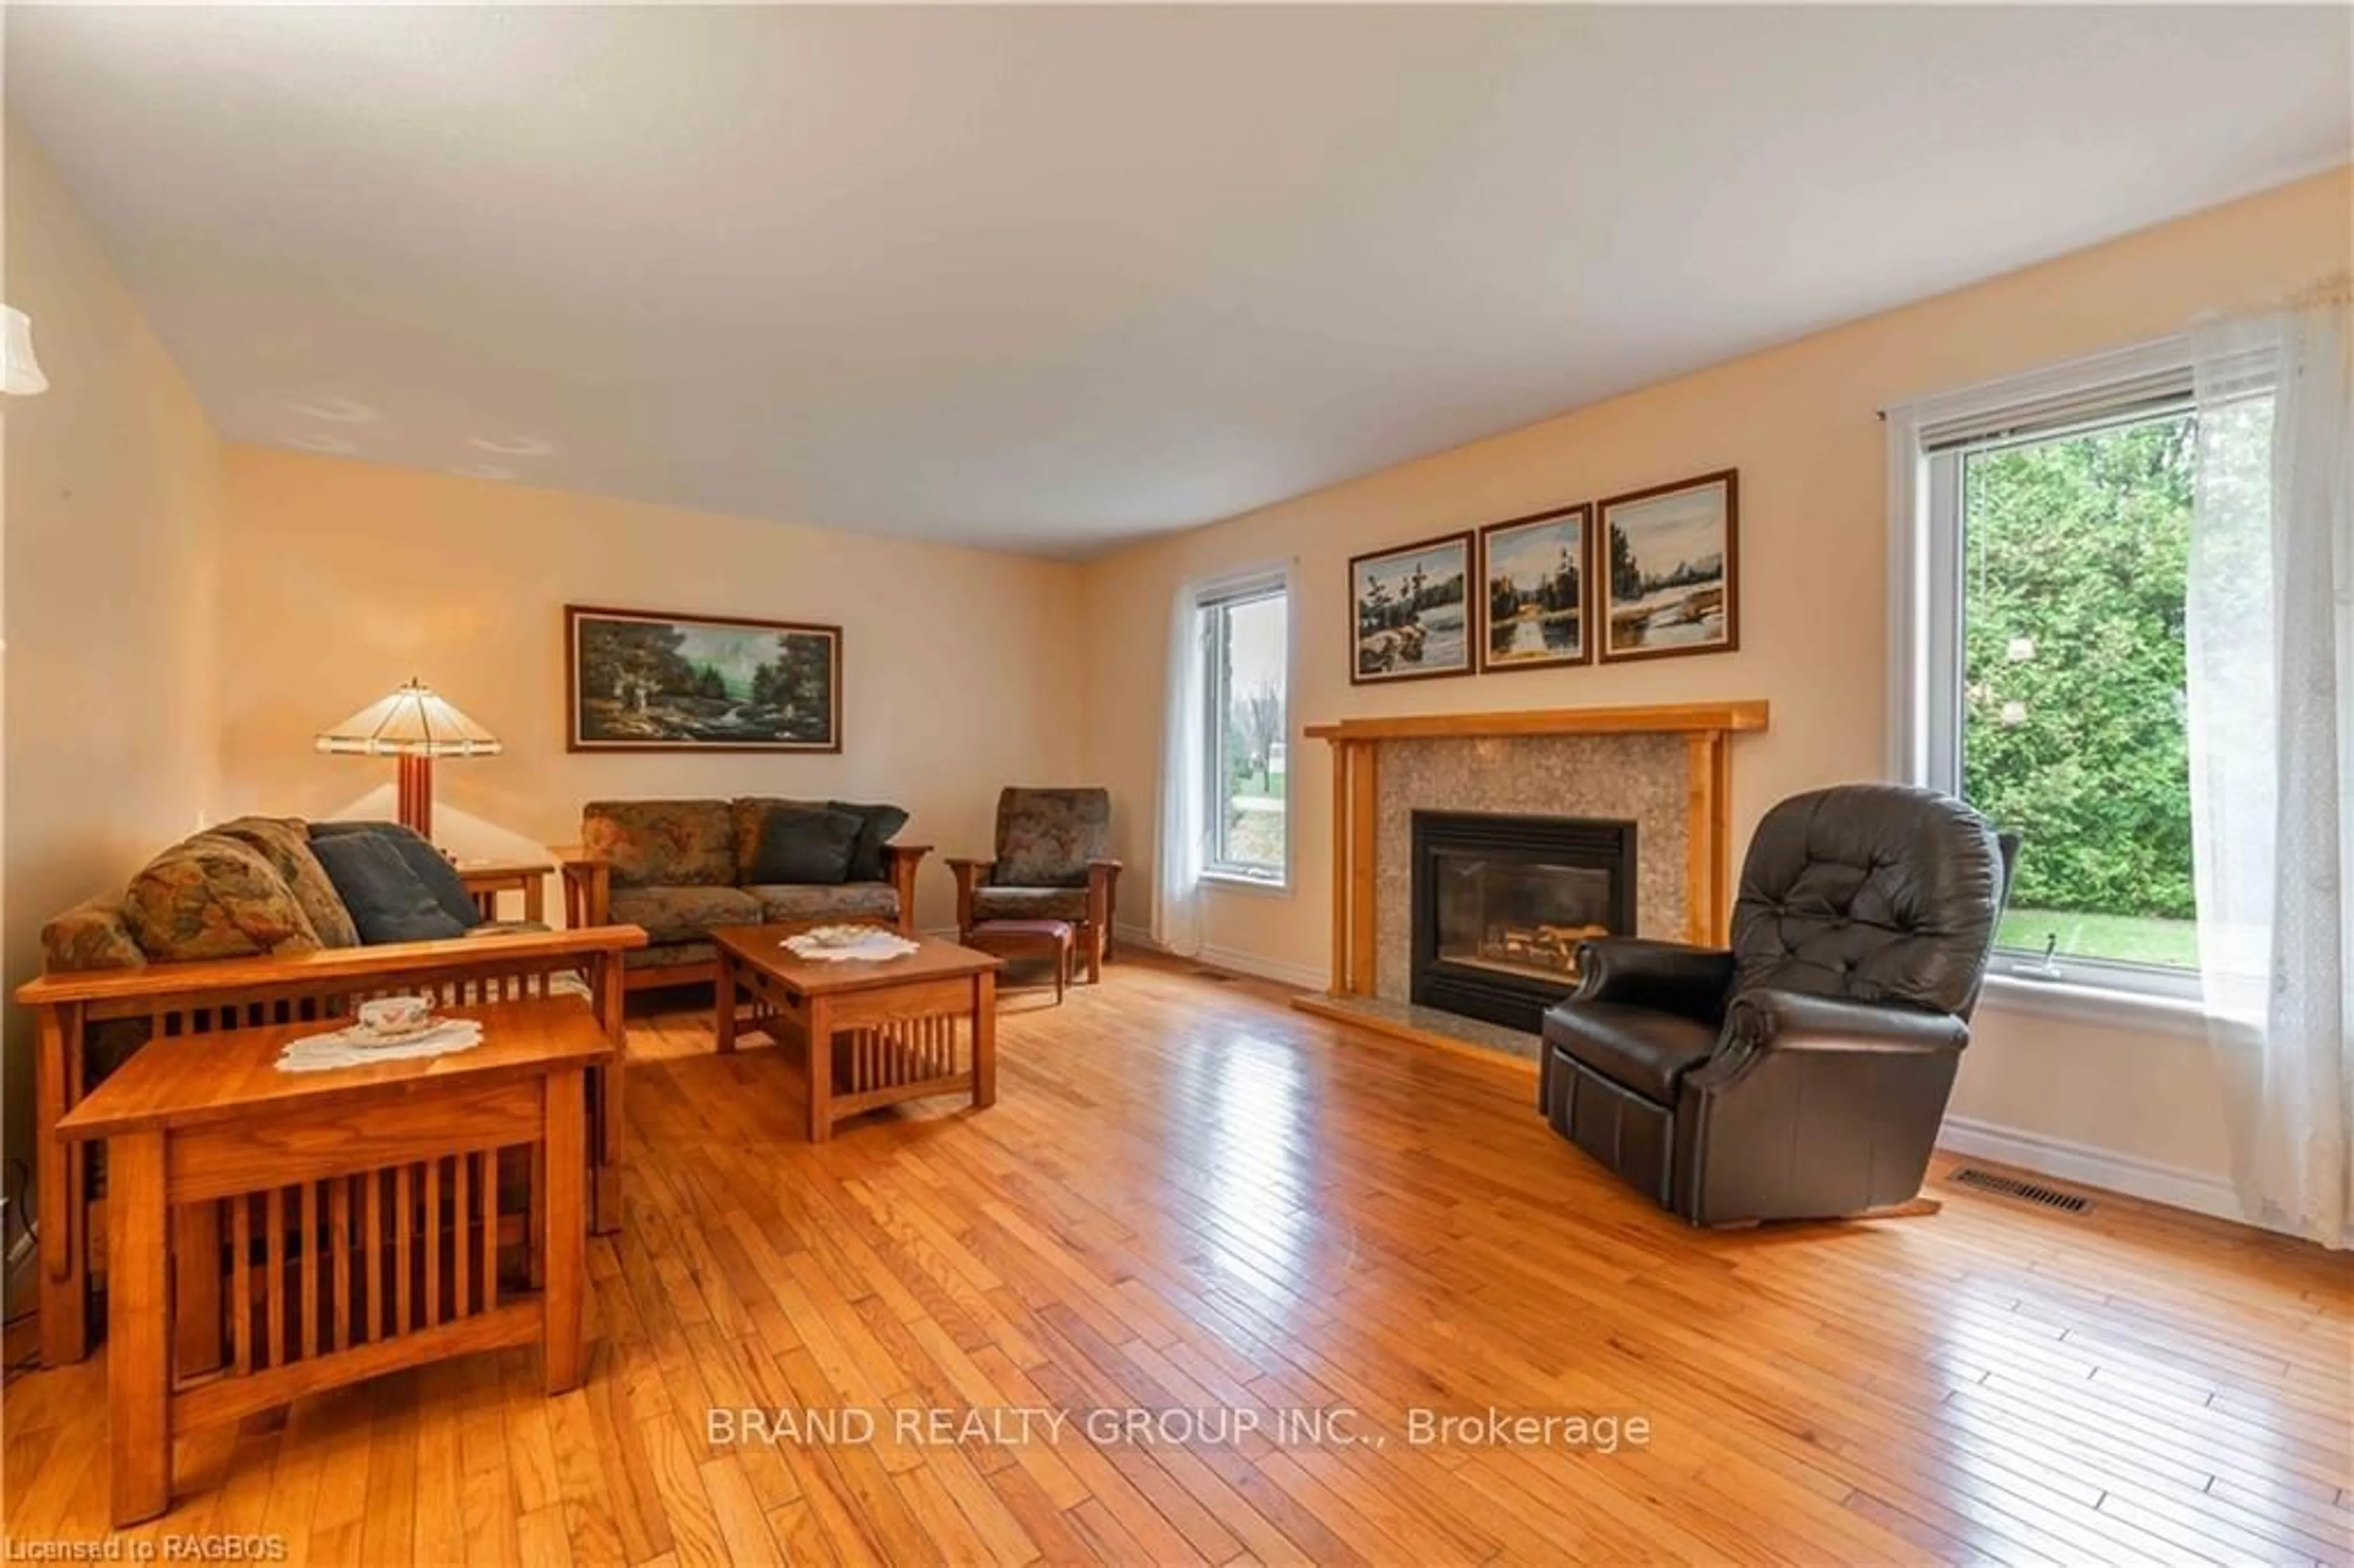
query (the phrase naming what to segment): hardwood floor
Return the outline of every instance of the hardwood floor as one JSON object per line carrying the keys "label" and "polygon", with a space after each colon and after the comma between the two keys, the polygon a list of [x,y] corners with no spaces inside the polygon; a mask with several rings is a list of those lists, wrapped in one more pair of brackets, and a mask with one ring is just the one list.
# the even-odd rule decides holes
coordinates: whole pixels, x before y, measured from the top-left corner
{"label": "hardwood floor", "polygon": [[[543,1400],[534,1351],[442,1363],[184,1441],[175,1509],[136,1536],[277,1534],[293,1562],[681,1563],[731,1561],[1513,1562],[1642,1561],[2344,1562],[2354,1556],[2349,1372],[2354,1266],[2309,1247],[2115,1199],[2068,1218],[1941,1184],[1938,1217],[1699,1234],[1653,1211],[1543,1128],[1525,1071],[1359,1033],[1288,1010],[1273,989],[1129,959],[1056,1009],[1044,991],[1009,991],[1001,1026],[1001,1101],[982,1114],[942,1102],[846,1126],[825,1146],[804,1142],[790,1055],[762,1045],[716,1057],[705,1014],[650,1014],[633,1030],[625,1231],[592,1245],[595,1350],[584,1389]],[[33,1542],[101,1537],[106,1515],[102,1358],[16,1380],[5,1394],[5,1522],[13,1553]],[[1622,1421],[1617,1452],[1499,1442],[1416,1446],[1411,1411],[1480,1414],[1607,1414]],[[875,1412],[875,1441],[709,1441],[712,1407]],[[935,1446],[902,1440],[892,1412],[1041,1411],[1029,1444],[1006,1414],[992,1437]],[[1215,1432],[1224,1412],[1336,1408],[1348,1442]],[[1132,1406],[1202,1428],[1192,1443],[1089,1438],[1084,1413]]]}

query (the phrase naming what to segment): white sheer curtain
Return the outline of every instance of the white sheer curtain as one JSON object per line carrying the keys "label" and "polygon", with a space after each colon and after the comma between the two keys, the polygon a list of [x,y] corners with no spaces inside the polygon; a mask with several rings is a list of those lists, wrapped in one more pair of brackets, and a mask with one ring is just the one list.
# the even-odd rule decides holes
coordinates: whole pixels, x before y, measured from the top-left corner
{"label": "white sheer curtain", "polygon": [[1202,584],[1187,583],[1178,588],[1172,607],[1165,675],[1151,926],[1152,941],[1164,951],[1185,957],[1197,956],[1201,948],[1201,886],[1208,820],[1204,792],[1207,768],[1204,718],[1206,702],[1203,651]]}
{"label": "white sheer curtain", "polygon": [[2353,1245],[2354,1000],[2354,407],[2350,407],[2348,313],[2342,286],[2322,302],[2262,319],[2215,323],[2195,334],[2199,453],[2188,602],[2189,715],[2200,963],[2216,1055],[2229,1098],[2236,1182],[2248,1217],[2338,1248]]}

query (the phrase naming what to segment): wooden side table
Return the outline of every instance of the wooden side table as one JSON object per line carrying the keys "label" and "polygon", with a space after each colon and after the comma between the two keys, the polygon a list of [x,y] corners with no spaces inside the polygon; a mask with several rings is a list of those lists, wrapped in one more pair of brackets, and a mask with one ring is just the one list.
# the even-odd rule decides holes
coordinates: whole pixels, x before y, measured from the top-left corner
{"label": "wooden side table", "polygon": [[546,923],[545,890],[547,879],[555,871],[554,863],[546,862],[482,859],[454,861],[455,869],[485,921],[498,919],[498,895],[510,890],[522,894],[524,919],[537,923]]}
{"label": "wooden side table", "polygon": [[107,1140],[108,1396],[112,1518],[121,1526],[154,1517],[169,1508],[175,1431],[238,1419],[312,1393],[452,1355],[539,1341],[548,1393],[577,1387],[584,1372],[586,1074],[612,1059],[614,1044],[596,1012],[580,998],[551,996],[450,1010],[484,1024],[481,1045],[439,1057],[293,1075],[274,1065],[286,1042],[334,1027],[333,1020],[178,1035],[150,1042],[61,1120],[62,1137]]}

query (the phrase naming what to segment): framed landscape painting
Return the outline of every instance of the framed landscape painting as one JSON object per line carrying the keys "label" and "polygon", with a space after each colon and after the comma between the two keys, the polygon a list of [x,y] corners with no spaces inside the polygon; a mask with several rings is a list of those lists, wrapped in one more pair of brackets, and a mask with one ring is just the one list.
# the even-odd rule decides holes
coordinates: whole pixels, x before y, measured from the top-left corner
{"label": "framed landscape painting", "polygon": [[1587,593],[1592,509],[1583,504],[1491,524],[1479,531],[1479,559],[1486,609],[1479,644],[1482,673],[1581,664],[1592,659]]}
{"label": "framed landscape painting", "polygon": [[567,748],[574,751],[720,751],[838,752],[842,749],[843,632],[838,626],[567,606]]}
{"label": "framed landscape painting", "polygon": [[1599,503],[1600,658],[1608,662],[1731,651],[1738,647],[1737,471],[1730,470],[1608,499]]}
{"label": "framed landscape painting", "polygon": [[1351,655],[1351,683],[1363,684],[1470,673],[1474,664],[1470,636],[1472,535],[1467,532],[1352,558],[1350,571],[1353,624]]}

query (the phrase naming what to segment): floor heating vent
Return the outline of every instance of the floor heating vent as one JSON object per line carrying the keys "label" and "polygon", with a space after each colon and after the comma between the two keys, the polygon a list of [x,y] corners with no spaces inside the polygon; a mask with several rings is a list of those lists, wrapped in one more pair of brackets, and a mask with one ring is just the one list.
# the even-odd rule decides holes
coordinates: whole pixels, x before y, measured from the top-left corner
{"label": "floor heating vent", "polygon": [[1197,968],[1191,971],[1191,977],[1206,980],[1215,983],[1230,983],[1235,977],[1228,973],[1210,969]]}
{"label": "floor heating vent", "polygon": [[2093,1205],[2089,1198],[2016,1178],[1971,1167],[1962,1167],[1947,1179],[1955,1184],[1997,1194],[2070,1213],[2088,1213]]}

